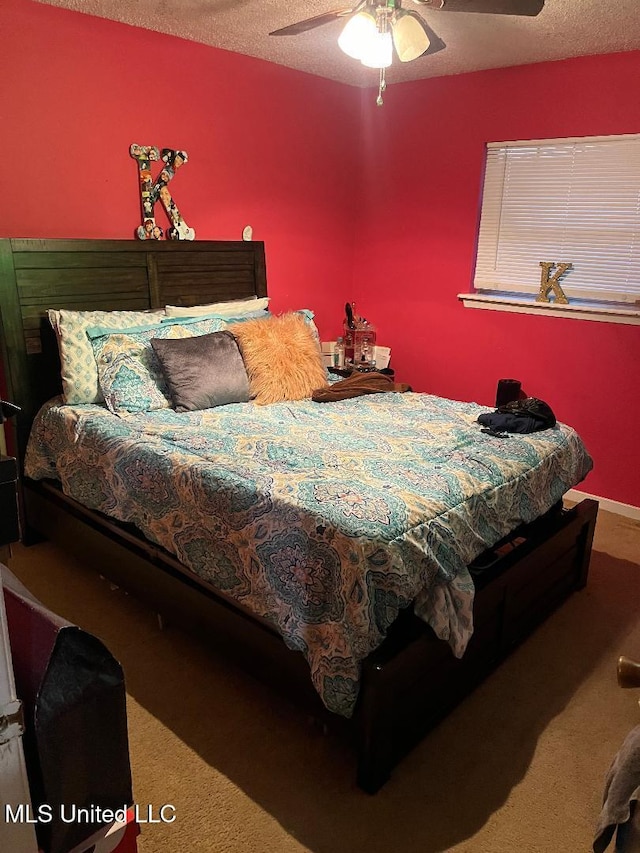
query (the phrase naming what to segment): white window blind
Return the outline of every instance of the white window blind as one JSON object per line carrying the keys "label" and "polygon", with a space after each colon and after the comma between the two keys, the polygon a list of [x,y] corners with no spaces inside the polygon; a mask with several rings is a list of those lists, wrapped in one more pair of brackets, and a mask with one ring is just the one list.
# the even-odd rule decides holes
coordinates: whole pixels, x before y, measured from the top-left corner
{"label": "white window blind", "polygon": [[474,286],[479,291],[538,295],[541,279],[540,262],[570,263],[574,266],[559,281],[569,301],[584,300],[590,303],[640,303],[640,135],[620,136],[528,141],[488,144]]}

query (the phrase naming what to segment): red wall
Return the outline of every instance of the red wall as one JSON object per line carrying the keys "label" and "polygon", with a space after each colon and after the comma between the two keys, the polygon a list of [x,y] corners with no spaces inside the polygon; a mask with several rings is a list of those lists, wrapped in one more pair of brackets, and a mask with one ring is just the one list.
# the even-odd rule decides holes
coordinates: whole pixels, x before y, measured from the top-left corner
{"label": "red wall", "polygon": [[[355,89],[258,60],[172,37],[25,0],[2,0],[0,37],[0,137],[2,144],[0,235],[13,237],[130,238],[140,221],[136,162],[128,156],[131,142],[184,149],[190,157],[170,186],[177,205],[199,239],[240,239],[244,225],[252,224],[255,239],[266,242],[269,285],[274,309],[313,307],[320,323],[334,315],[350,286],[356,197],[359,92]],[[158,221],[164,225],[167,217],[158,209]]]}
{"label": "red wall", "polygon": [[392,345],[396,378],[412,383],[415,389],[492,406],[498,378],[518,377],[527,393],[549,401],[559,418],[579,430],[595,460],[595,468],[580,489],[640,507],[640,382],[636,376],[640,358],[640,327],[634,326],[467,309],[456,299],[458,293],[469,291],[472,280],[485,142],[489,141],[640,132],[640,109],[637,92],[640,75],[640,51],[427,80],[388,87],[383,108],[377,108],[371,91],[362,93],[364,113],[362,149],[366,165],[362,211],[357,242],[355,274],[358,305],[364,315],[378,322],[380,342]]}
{"label": "red wall", "polygon": [[136,164],[127,154],[131,142],[186,149],[190,159],[170,187],[183,214],[200,239],[238,239],[246,223],[266,242],[269,284],[274,310],[312,306],[324,338],[336,335],[346,298],[380,327],[380,342],[392,346],[396,375],[419,389],[492,405],[498,377],[520,377],[527,392],[549,401],[560,419],[577,426],[597,463],[583,487],[590,492],[640,506],[640,451],[636,439],[640,402],[634,372],[640,352],[640,331],[637,327],[464,309],[455,296],[470,288],[485,141],[640,131],[640,111],[635,93],[640,72],[640,53],[595,57],[389,86],[382,109],[375,107],[376,95],[250,58],[26,0],[3,0],[0,34],[0,133],[2,145],[0,236],[129,238],[139,221]]}

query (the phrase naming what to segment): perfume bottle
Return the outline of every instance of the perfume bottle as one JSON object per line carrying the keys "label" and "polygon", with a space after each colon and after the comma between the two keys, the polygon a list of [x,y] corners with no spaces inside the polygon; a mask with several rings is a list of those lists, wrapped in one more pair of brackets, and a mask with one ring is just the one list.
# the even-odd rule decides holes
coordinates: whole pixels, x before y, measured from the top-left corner
{"label": "perfume bottle", "polygon": [[375,358],[376,328],[365,320],[359,322],[354,334],[354,366],[357,368],[370,369],[374,366]]}

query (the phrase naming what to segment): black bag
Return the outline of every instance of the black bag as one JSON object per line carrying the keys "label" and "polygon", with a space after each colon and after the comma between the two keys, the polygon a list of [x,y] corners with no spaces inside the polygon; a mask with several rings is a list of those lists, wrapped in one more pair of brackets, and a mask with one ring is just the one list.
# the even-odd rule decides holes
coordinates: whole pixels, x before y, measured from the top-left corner
{"label": "black bag", "polygon": [[[32,803],[36,815],[43,806],[49,807],[52,819],[38,822],[36,831],[40,849],[52,853],[63,853],[84,844],[89,837],[109,823],[102,814],[130,806],[133,802],[127,730],[126,693],[122,667],[97,638],[53,613],[31,595],[6,567],[0,566],[18,697],[23,701],[25,728],[23,741]],[[87,810],[88,820],[68,820],[72,806]]]}
{"label": "black bag", "polygon": [[535,432],[553,427],[556,423],[555,415],[548,404],[537,398],[529,397],[508,402],[491,413],[481,414],[476,420],[486,429],[482,431],[497,437],[505,433],[519,433],[523,434]]}
{"label": "black bag", "polygon": [[534,397],[527,397],[527,398],[515,400],[500,406],[496,411],[502,414],[511,414],[521,416],[528,416],[533,418],[542,424],[537,429],[545,429],[553,427],[556,423],[556,418],[551,408],[546,402]]}

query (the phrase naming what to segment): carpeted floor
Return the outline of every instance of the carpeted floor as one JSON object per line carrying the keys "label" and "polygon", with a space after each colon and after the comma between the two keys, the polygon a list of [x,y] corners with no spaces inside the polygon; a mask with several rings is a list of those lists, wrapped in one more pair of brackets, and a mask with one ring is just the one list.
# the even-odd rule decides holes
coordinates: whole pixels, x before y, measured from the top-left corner
{"label": "carpeted floor", "polygon": [[616,685],[615,662],[621,653],[640,659],[640,523],[600,512],[588,587],[575,595],[403,761],[383,790],[373,798],[354,787],[354,761],[341,742],[311,726],[306,716],[225,661],[223,650],[210,650],[176,630],[159,631],[153,614],[48,543],[14,550],[11,569],[50,608],[100,637],[124,666],[127,681],[130,745],[135,797],[142,808],[174,804],[177,818],[173,824],[143,825],[139,853],[300,853],[348,853],[465,851],[479,853],[584,853],[589,850],[602,796],[603,779],[612,758],[629,730],[640,722],[639,691],[622,691]]}

